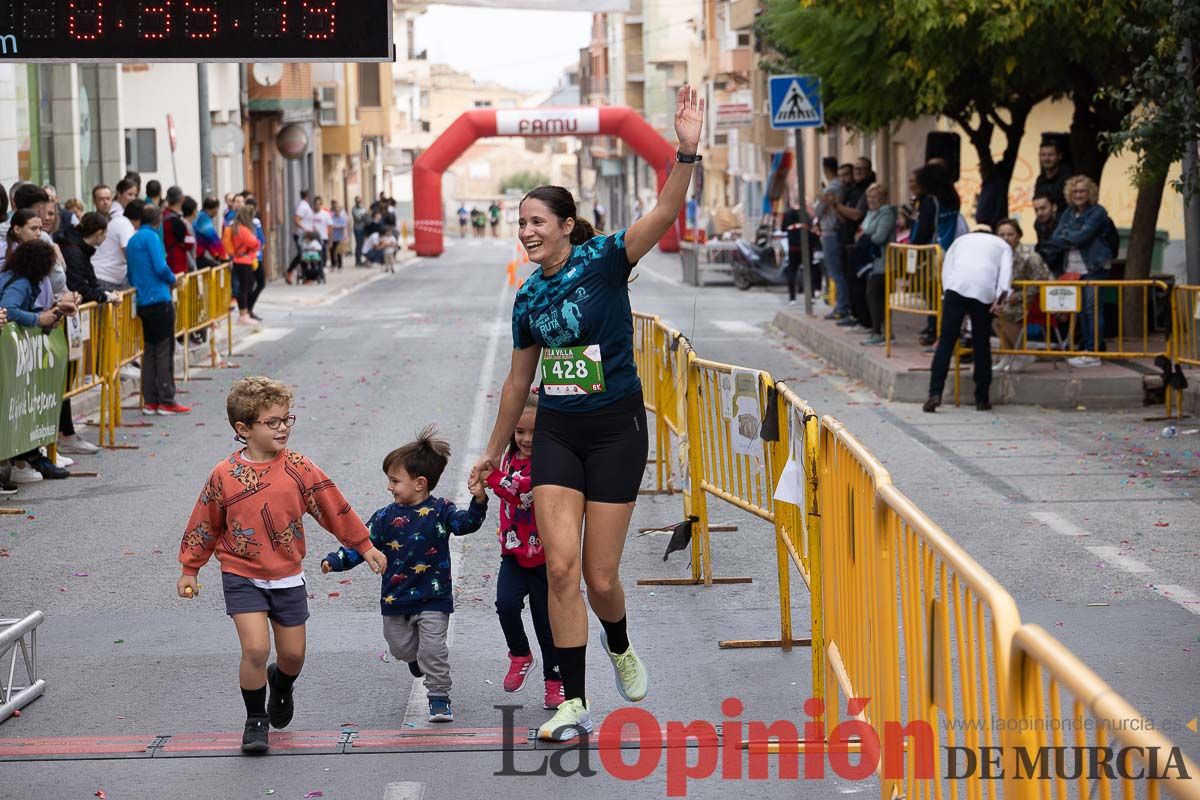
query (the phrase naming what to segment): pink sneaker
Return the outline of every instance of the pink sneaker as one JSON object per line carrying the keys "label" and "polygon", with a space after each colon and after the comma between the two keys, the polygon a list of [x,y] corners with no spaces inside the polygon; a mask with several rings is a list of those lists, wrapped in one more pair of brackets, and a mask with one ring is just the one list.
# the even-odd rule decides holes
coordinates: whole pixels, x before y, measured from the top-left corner
{"label": "pink sneaker", "polygon": [[563,685],[562,681],[550,679],[545,681],[545,691],[544,708],[548,710],[556,710],[565,700]]}
{"label": "pink sneaker", "polygon": [[515,657],[509,653],[510,666],[503,682],[503,687],[506,692],[516,692],[522,690],[529,672],[536,663],[535,657],[531,654],[524,657]]}

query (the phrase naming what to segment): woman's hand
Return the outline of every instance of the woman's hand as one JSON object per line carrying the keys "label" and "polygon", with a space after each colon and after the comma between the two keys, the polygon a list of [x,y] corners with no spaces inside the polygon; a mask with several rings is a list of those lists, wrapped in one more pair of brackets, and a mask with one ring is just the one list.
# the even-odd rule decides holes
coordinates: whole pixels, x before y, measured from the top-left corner
{"label": "woman's hand", "polygon": [[686,154],[693,154],[697,152],[704,116],[704,101],[692,86],[684,84],[680,89],[677,95],[677,108],[674,121],[680,151]]}
{"label": "woman's hand", "polygon": [[38,327],[46,328],[50,328],[57,324],[63,316],[57,308],[53,308],[40,312],[37,317],[37,323]]}

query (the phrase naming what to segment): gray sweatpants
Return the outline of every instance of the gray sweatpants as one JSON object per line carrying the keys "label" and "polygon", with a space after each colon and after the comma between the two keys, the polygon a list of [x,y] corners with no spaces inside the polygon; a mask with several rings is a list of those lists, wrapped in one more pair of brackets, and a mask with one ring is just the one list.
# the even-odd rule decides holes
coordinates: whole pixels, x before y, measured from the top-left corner
{"label": "gray sweatpants", "polygon": [[447,637],[450,613],[441,611],[423,611],[413,615],[383,616],[384,636],[393,657],[404,662],[416,661],[424,675],[424,681],[428,697],[448,697],[452,683],[450,673]]}

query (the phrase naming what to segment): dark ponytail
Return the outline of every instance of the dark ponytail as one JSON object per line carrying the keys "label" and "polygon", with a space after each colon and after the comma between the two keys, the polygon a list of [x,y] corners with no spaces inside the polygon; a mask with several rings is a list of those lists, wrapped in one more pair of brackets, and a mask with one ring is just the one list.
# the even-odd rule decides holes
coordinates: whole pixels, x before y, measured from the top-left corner
{"label": "dark ponytail", "polygon": [[569,240],[572,245],[579,245],[596,236],[598,232],[590,222],[578,216],[575,201],[569,190],[560,186],[544,185],[531,190],[522,200],[534,199],[540,201],[546,205],[556,217],[560,218],[560,224],[569,219],[573,219],[575,223],[570,235]]}
{"label": "dark ponytail", "polygon": [[577,216],[574,218],[575,224],[570,235],[570,243],[573,245],[579,245],[591,239],[598,233],[590,222],[583,218]]}

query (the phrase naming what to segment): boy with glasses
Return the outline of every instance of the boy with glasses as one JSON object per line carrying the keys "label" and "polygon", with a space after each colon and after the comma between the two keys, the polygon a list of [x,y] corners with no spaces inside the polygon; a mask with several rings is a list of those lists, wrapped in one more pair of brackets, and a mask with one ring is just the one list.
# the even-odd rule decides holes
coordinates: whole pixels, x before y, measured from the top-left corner
{"label": "boy with glasses", "polygon": [[[381,574],[388,560],[370,541],[370,534],[335,484],[313,462],[286,447],[296,418],[290,412],[293,395],[287,385],[264,377],[243,378],[233,385],[227,399],[228,420],[244,447],[223,460],[212,470],[189,519],[179,553],[183,573],[176,584],[179,597],[192,598],[199,594],[198,573],[214,553],[220,564],[226,611],[236,626],[241,647],[239,681],[247,715],[242,743],[244,753],[262,753],[268,749],[268,725],[285,728],[293,717],[293,686],[303,666],[306,645],[307,595],[302,567],[307,541],[302,519],[305,512]],[[272,628],[277,661],[268,666]]]}

